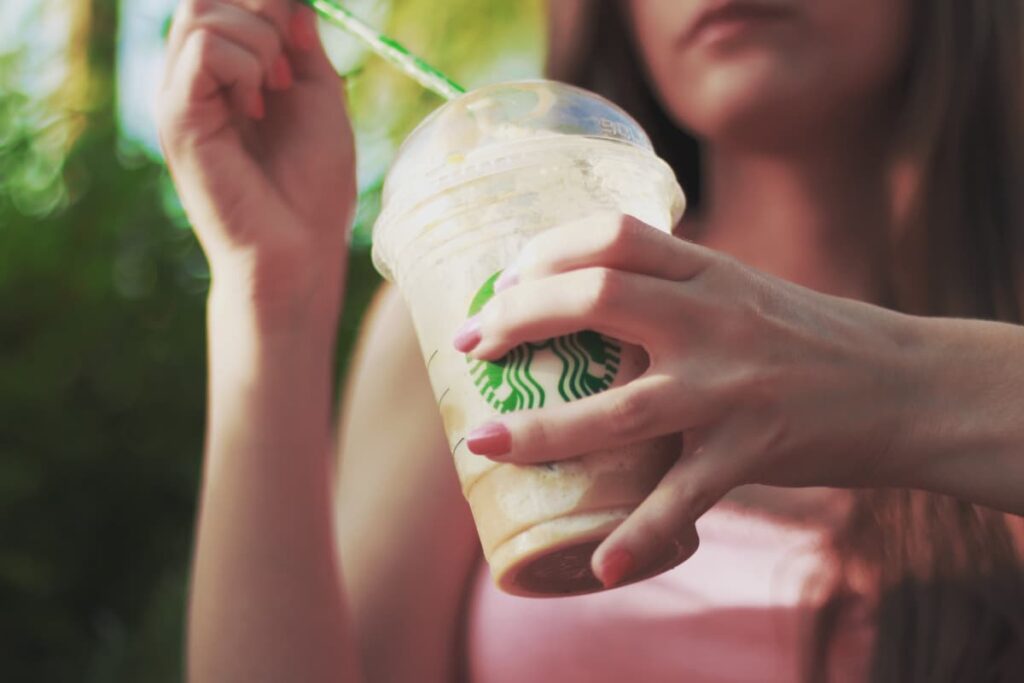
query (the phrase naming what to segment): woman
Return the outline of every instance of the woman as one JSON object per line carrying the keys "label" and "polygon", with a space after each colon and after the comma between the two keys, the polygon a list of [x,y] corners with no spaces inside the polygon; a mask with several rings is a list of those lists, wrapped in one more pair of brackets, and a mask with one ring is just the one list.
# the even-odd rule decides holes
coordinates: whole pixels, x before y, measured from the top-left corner
{"label": "woman", "polygon": [[[534,451],[552,459],[657,433],[684,432],[684,452],[656,491],[594,554],[594,572],[609,585],[625,582],[671,542],[696,550],[695,520],[703,551],[671,572],[634,586],[564,601],[526,601],[500,597],[483,582],[473,525],[461,500],[407,317],[393,292],[379,299],[347,392],[337,510],[342,584],[332,540],[328,457],[332,447],[329,366],[343,280],[344,237],[354,202],[351,144],[336,80],[314,33],[311,15],[282,0],[187,0],[175,21],[162,110],[162,137],[178,187],[211,262],[209,428],[189,630],[189,668],[192,680],[640,680],[793,680],[956,681],[1019,680],[1024,670],[1024,594],[1014,528],[1024,503],[1024,333],[1016,326],[965,318],[1018,320],[1020,119],[1021,11],[1011,0],[787,3],[640,0],[596,6],[590,56],[562,65],[565,75],[629,105],[685,180],[699,171],[700,209],[679,228],[688,241],[667,237],[628,218],[588,217],[546,233],[526,250],[492,303],[452,340],[464,352],[490,358],[523,341],[590,326],[644,344],[653,360],[643,380],[559,409],[509,415],[474,432],[471,449],[511,463]],[[761,622],[727,601],[736,591],[760,581]],[[701,139],[703,161],[698,169],[683,125]],[[722,532],[737,507],[744,509],[738,538]],[[675,633],[678,617],[708,616]],[[799,633],[807,612],[816,615],[812,634]],[[817,539],[829,552],[804,552]],[[765,575],[784,577],[778,592]]]}

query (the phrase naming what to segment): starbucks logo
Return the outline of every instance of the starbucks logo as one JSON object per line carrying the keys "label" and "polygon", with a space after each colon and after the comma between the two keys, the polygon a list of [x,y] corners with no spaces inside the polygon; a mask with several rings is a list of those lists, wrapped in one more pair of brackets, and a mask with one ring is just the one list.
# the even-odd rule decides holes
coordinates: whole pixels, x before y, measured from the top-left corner
{"label": "starbucks logo", "polygon": [[[618,342],[596,332],[587,330],[537,343],[527,343],[514,348],[499,361],[486,361],[467,358],[471,375],[477,388],[490,405],[501,413],[543,407],[551,395],[558,395],[564,403],[604,391],[612,385],[619,369],[622,347]],[[468,313],[473,316],[494,296],[493,286],[501,271],[489,278],[474,297]]]}

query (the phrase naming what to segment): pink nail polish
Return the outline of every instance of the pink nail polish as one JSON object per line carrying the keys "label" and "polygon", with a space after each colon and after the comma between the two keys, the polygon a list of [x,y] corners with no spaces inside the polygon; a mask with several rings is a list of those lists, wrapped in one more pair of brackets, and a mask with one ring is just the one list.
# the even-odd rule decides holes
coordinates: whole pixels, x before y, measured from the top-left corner
{"label": "pink nail polish", "polygon": [[300,49],[308,51],[314,49],[318,37],[316,27],[316,16],[310,8],[300,7],[294,13],[291,18],[289,29],[292,41]]}
{"label": "pink nail polish", "polygon": [[477,428],[468,433],[466,437],[467,446],[472,453],[487,456],[500,456],[508,453],[511,448],[511,434],[505,425],[497,422],[491,422]]}
{"label": "pink nail polish", "polygon": [[624,549],[616,549],[607,555],[601,565],[601,574],[600,578],[605,588],[610,588],[617,585],[633,572],[635,565],[635,561],[631,553]]}
{"label": "pink nail polish", "polygon": [[493,287],[495,294],[517,284],[519,280],[518,271],[514,266],[509,268],[505,269],[495,282]]}
{"label": "pink nail polish", "polygon": [[293,77],[290,66],[287,60],[283,55],[279,55],[271,69],[269,79],[277,89],[285,90],[291,87],[293,83]]}
{"label": "pink nail polish", "polygon": [[265,115],[265,105],[262,93],[258,93],[250,100],[250,109],[249,113],[251,117],[258,120],[262,120]]}
{"label": "pink nail polish", "polygon": [[457,331],[453,341],[454,348],[463,353],[467,353],[477,346],[481,340],[482,334],[480,323],[478,316],[473,316],[466,321],[461,328]]}

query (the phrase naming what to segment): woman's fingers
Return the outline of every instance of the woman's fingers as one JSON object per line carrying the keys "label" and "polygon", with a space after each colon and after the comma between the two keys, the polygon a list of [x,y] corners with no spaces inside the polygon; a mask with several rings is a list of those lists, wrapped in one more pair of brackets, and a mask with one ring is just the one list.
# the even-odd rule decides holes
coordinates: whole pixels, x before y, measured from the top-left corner
{"label": "woman's fingers", "polygon": [[500,291],[513,284],[572,270],[601,266],[676,281],[688,280],[699,274],[714,259],[714,252],[661,231],[630,215],[609,212],[590,216],[544,232],[530,241],[496,285],[496,290]]}
{"label": "woman's fingers", "polygon": [[[287,84],[283,81],[286,75],[290,85],[290,69],[283,54],[284,35],[280,26],[263,14],[247,10],[235,4],[220,2],[210,6],[210,8],[182,22],[180,31],[173,34],[169,47],[168,59],[172,62],[178,58],[190,34],[199,30],[206,30],[214,33],[254,54],[260,62],[266,76],[264,80],[271,89],[283,89]],[[287,31],[287,21],[282,28]]]}
{"label": "woman's fingers", "polygon": [[[249,83],[256,82],[261,87],[243,94],[227,91],[228,101],[243,115],[260,119],[265,108],[262,89],[287,90],[296,82],[319,82],[330,86],[332,92],[338,88],[338,79],[320,41],[314,12],[289,0],[189,0],[179,7],[169,41],[167,79],[165,86],[165,100],[175,100],[170,92],[183,81],[200,81],[188,83],[189,94],[209,97],[212,93],[208,87],[209,81],[199,77],[212,74],[220,87],[234,87],[244,81],[244,89],[249,90]],[[257,80],[247,65],[244,79],[239,79],[236,51],[217,44],[217,37],[253,55],[261,69]]]}
{"label": "woman's fingers", "polygon": [[456,334],[455,345],[457,349],[483,359],[498,359],[513,347],[528,341],[540,341],[588,328],[626,342],[645,345],[664,337],[666,313],[670,313],[684,295],[676,283],[642,275],[604,268],[586,268],[526,282],[498,294]]}
{"label": "woman's fingers", "polygon": [[281,89],[291,86],[292,72],[282,52],[281,40],[273,25],[263,18],[232,5],[217,3],[195,18],[178,21],[180,46],[170,58],[160,104],[161,138],[173,153],[177,142],[204,136],[213,130],[221,130],[232,112],[248,118],[261,119],[265,114],[264,85]]}
{"label": "woman's fingers", "polygon": [[277,34],[283,38],[287,38],[294,5],[293,0],[182,0],[177,9],[168,39],[168,55],[172,60],[178,53],[192,29],[203,27],[203,22],[212,16],[223,16],[223,8],[230,8],[257,18],[272,26]]}
{"label": "woman's fingers", "polygon": [[292,69],[285,51],[286,44],[291,40],[289,32],[293,13],[291,0],[186,0],[178,8],[168,41],[168,81],[176,75],[181,54],[195,32],[206,31],[214,33],[256,55],[262,67],[263,75],[262,82],[271,90],[283,90],[289,88],[293,79]]}
{"label": "woman's fingers", "polygon": [[479,426],[467,434],[467,446],[471,452],[504,462],[524,464],[559,460],[598,450],[623,446],[645,439],[669,434],[679,429],[678,424],[687,422],[687,411],[694,408],[693,401],[680,394],[677,385],[660,376],[644,375],[627,384],[580,400],[536,410],[512,412],[502,416],[500,420]]}
{"label": "woman's fingers", "polygon": [[[217,225],[232,226],[235,233],[249,229],[251,222],[238,220],[234,216],[246,213],[248,207],[269,194],[270,190],[262,174],[257,172],[242,144],[242,134],[233,124],[237,117],[260,119],[266,114],[262,90],[263,71],[256,56],[217,34],[204,29],[191,33],[182,50],[170,81],[166,84],[159,109],[161,142],[181,197],[194,224],[201,226]],[[199,230],[201,239],[210,234]]]}
{"label": "woman's fingers", "polygon": [[639,580],[663,571],[684,561],[696,551],[698,542],[694,522],[730,490],[742,482],[730,466],[735,460],[724,456],[708,444],[692,452],[686,452],[668,471],[653,491],[620,526],[615,529],[596,550],[592,559],[593,571],[606,587]]}
{"label": "woman's fingers", "polygon": [[252,118],[262,118],[265,110],[262,89],[264,70],[257,56],[234,42],[209,29],[199,29],[191,33],[183,46],[178,67],[169,88],[174,95],[168,98],[170,102],[186,110],[195,105],[207,104],[213,99],[226,95],[237,111]]}
{"label": "woman's fingers", "polygon": [[249,12],[260,16],[271,22],[284,34],[288,29],[290,19],[298,4],[295,0],[191,0],[202,5],[209,5],[215,2],[231,4]]}

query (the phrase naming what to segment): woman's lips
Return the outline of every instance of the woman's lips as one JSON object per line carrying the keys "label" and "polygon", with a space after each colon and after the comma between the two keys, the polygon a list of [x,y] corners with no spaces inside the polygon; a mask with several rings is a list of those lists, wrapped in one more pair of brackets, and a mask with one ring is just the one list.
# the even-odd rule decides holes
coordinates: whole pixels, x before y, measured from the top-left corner
{"label": "woman's lips", "polygon": [[683,42],[687,44],[695,44],[699,41],[704,42],[721,42],[737,37],[767,23],[774,23],[792,18],[795,12],[790,8],[774,4],[741,0],[721,0],[710,4],[697,14],[684,34]]}

